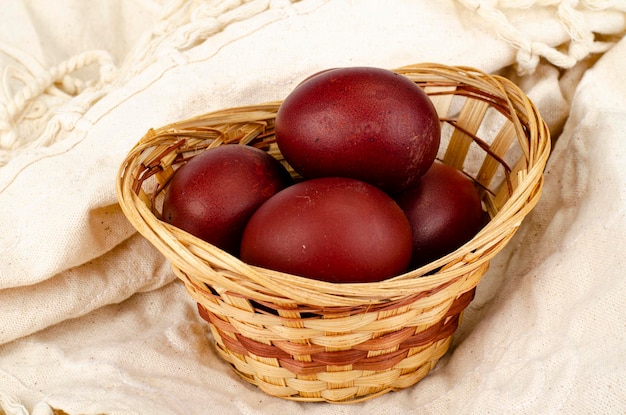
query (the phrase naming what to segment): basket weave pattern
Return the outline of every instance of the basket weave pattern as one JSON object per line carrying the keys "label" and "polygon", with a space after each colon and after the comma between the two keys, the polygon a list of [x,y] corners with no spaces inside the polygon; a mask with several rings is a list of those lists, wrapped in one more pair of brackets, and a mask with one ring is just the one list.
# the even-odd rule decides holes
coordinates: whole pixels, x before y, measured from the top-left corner
{"label": "basket weave pattern", "polygon": [[151,130],[135,145],[120,168],[117,189],[122,209],[135,228],[169,259],[175,272],[198,305],[199,314],[209,323],[217,351],[239,375],[272,396],[305,401],[354,402],[413,385],[426,376],[448,349],[463,312],[473,298],[476,286],[488,268],[490,259],[505,246],[539,198],[543,182],[543,172],[550,150],[549,131],[531,101],[510,81],[469,68],[422,63],[395,70],[424,88],[435,104],[442,124],[442,140],[439,157],[445,163],[461,169],[476,182],[491,220],[473,239],[449,255],[415,270],[385,281],[363,284],[336,284],[312,280],[251,266],[207,243],[159,220],[162,197],[176,168],[200,151],[227,143],[238,143],[261,148],[286,164],[274,141],[273,124],[280,102],[218,111]]}

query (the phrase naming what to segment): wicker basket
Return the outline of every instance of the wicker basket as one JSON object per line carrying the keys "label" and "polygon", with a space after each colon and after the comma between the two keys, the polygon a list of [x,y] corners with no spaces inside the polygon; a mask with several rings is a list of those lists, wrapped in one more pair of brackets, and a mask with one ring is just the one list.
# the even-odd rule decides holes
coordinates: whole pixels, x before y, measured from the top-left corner
{"label": "wicker basket", "polygon": [[362,284],[337,284],[322,282],[250,266],[219,249],[161,221],[159,212],[168,181],[177,167],[199,152],[226,143],[239,143],[263,149],[284,162],[274,141],[273,124],[280,102],[225,110],[207,114],[149,131],[130,152],[120,168],[117,186],[119,200],[124,212],[135,228],[169,259],[174,270],[198,305],[199,314],[209,323],[218,352],[241,377],[273,396],[304,401],[354,402],[411,386],[427,375],[448,349],[462,313],[473,298],[475,287],[488,268],[490,259],[505,246],[540,197],[544,169],[550,150],[549,133],[536,108],[517,86],[504,78],[488,75],[471,68],[421,64],[396,69],[426,90],[436,107],[442,123],[442,139],[439,159],[464,171],[477,182],[490,221],[473,239],[452,253],[421,268],[382,282]]}

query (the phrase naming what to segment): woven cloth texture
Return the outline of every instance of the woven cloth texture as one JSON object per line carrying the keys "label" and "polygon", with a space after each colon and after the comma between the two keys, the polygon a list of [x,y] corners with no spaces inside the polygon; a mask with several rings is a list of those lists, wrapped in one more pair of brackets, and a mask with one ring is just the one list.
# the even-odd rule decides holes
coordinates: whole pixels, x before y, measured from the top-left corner
{"label": "woven cloth texture", "polygon": [[[326,415],[338,413],[423,414],[626,414],[626,324],[624,249],[626,245],[626,74],[626,6],[623,1],[445,0],[401,0],[396,2],[332,0],[126,1],[6,0],[0,14],[0,374],[0,415],[82,414],[261,414],[294,413]],[[115,198],[115,175],[127,152],[149,129],[213,110],[283,99],[305,76],[327,67],[365,65],[393,68],[420,62],[467,65],[512,79],[533,99],[550,128],[555,145],[546,170],[543,197],[508,246],[493,260],[461,322],[449,352],[426,378],[408,389],[354,405],[304,404],[273,398],[240,380],[212,347],[207,325],[167,262],[126,220]]]}

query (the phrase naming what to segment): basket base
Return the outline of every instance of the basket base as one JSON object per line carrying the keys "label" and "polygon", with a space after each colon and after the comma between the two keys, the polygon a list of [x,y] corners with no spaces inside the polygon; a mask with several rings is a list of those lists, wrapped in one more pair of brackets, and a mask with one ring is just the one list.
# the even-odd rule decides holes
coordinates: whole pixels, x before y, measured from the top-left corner
{"label": "basket base", "polygon": [[[354,403],[413,386],[425,377],[448,351],[464,310],[474,297],[475,288],[461,295],[452,303],[443,317],[437,324],[419,330],[414,327],[405,327],[369,341],[384,341],[385,347],[379,346],[367,349],[372,343],[363,342],[347,350],[328,351],[310,342],[290,342],[286,340],[264,343],[244,337],[233,329],[234,325],[209,311],[198,302],[199,315],[209,323],[218,353],[241,378],[254,385],[269,395],[294,401],[311,402]],[[285,352],[285,342],[294,350],[307,349],[316,353],[291,355]],[[395,339],[392,346],[387,347],[391,338]]]}
{"label": "basket base", "polygon": [[[399,373],[391,368],[387,373],[378,373],[366,374],[351,386],[339,386],[335,389],[327,389],[326,385],[316,388],[316,381],[311,381],[310,387],[302,387],[308,381],[302,379],[284,382],[281,386],[271,383],[255,375],[251,375],[239,369],[241,366],[238,360],[234,360],[229,352],[218,349],[222,358],[228,362],[235,373],[250,384],[254,385],[267,394],[274,397],[300,402],[323,402],[339,404],[349,404],[362,402],[393,392],[412,387],[428,375],[447,351],[452,341],[452,335],[435,346],[437,356],[414,371],[404,374]],[[362,383],[368,384],[368,377],[374,377],[397,378],[391,385],[363,386],[357,386]],[[297,383],[304,391],[295,389],[289,384]]]}

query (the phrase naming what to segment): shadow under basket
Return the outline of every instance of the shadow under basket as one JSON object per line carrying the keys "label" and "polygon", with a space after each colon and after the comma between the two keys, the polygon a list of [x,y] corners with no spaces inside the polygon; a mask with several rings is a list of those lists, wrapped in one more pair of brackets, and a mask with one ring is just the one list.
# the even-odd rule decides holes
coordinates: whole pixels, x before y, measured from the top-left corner
{"label": "shadow under basket", "polygon": [[474,238],[452,253],[418,269],[381,282],[360,284],[338,284],[317,281],[251,266],[222,250],[160,220],[162,201],[169,180],[177,168],[199,152],[227,143],[238,143],[263,149],[282,162],[295,174],[282,157],[274,139],[274,121],[280,102],[217,111],[148,131],[129,153],[118,172],[117,191],[121,207],[129,220],[171,263],[173,269],[197,304],[200,315],[209,323],[217,351],[241,377],[273,396],[302,401],[355,402],[412,386],[428,374],[448,349],[463,312],[474,296],[475,287],[488,268],[490,259],[504,247],[539,199],[543,182],[543,173],[550,151],[550,134],[535,106],[516,85],[504,78],[483,73],[475,69],[434,64],[419,64],[396,69],[424,89],[433,101],[441,121],[442,138],[438,159],[462,170],[475,181],[490,220]]}

